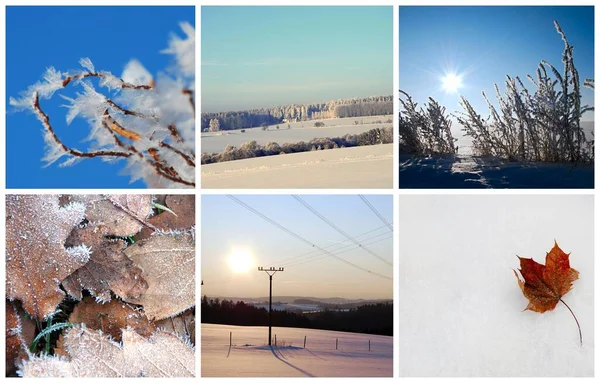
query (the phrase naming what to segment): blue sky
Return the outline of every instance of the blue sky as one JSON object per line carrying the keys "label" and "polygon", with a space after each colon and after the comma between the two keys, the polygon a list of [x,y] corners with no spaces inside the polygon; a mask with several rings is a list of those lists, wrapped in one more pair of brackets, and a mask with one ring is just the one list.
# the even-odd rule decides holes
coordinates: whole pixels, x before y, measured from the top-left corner
{"label": "blue sky", "polygon": [[202,20],[202,112],[223,111],[326,101],[336,99],[393,94],[393,20],[392,7],[286,7],[206,7],[201,8]]}
{"label": "blue sky", "polygon": [[[393,298],[392,280],[385,279],[348,265],[334,258],[325,256],[314,248],[269,223],[224,195],[203,195],[202,200],[201,229],[202,279],[204,283],[201,293],[209,296],[256,297],[268,295],[268,277],[257,271],[257,267],[284,267],[286,271],[276,276],[274,295],[359,298]],[[393,267],[352,244],[348,239],[321,220],[291,195],[234,195],[240,200],[271,219],[309,241],[332,252],[348,250],[338,256],[376,273],[393,277]],[[383,259],[392,262],[393,258],[393,233],[367,206],[358,195],[300,195],[301,199],[352,237],[364,234],[357,239]],[[392,197],[388,195],[365,195],[365,197],[389,223],[393,222]],[[227,263],[235,249],[244,249],[251,254],[252,262],[247,272],[234,272]]]}
{"label": "blue sky", "polygon": [[[575,65],[579,72],[582,83],[584,78],[594,78],[594,7],[523,7],[519,6],[507,7],[420,7],[400,6],[399,11],[399,75],[400,89],[407,91],[421,106],[431,96],[447,108],[448,112],[462,111],[459,95],[464,95],[481,115],[487,115],[487,106],[481,94],[483,90],[491,101],[495,100],[494,82],[504,91],[505,75],[519,76],[526,86],[530,83],[525,74],[536,76],[535,72],[542,58],[553,65],[562,73],[562,55],[564,44],[552,21],[557,20],[574,49]],[[442,88],[441,76],[449,72],[461,74],[464,87],[457,93],[446,93]],[[586,88],[582,92],[583,96],[582,103],[593,105],[593,91]],[[583,120],[593,120],[593,113],[586,113]]]}
{"label": "blue sky", "polygon": [[[58,162],[44,168],[41,159],[45,153],[41,124],[32,113],[24,112],[12,113],[8,97],[18,97],[20,92],[39,80],[47,67],[54,66],[57,70],[66,71],[80,68],[78,62],[81,57],[90,57],[97,70],[107,70],[120,77],[124,67],[130,59],[136,58],[154,75],[166,69],[171,61],[170,56],[158,53],[167,46],[171,32],[181,34],[178,22],[186,21],[195,26],[195,7],[42,7],[34,6],[22,7],[8,6],[6,12],[6,98],[7,102],[6,131],[6,184],[8,188],[142,188],[146,185],[141,181],[130,184],[128,175],[118,175],[125,162],[114,164],[104,163],[100,159],[84,160],[70,167],[58,168]],[[89,134],[89,127],[83,119],[78,118],[68,127],[65,122],[66,110],[60,106],[66,103],[56,93],[51,100],[42,101],[42,107],[49,116],[56,132],[66,145],[82,150],[88,146],[82,140]],[[72,96],[78,88],[71,87],[61,94]]]}

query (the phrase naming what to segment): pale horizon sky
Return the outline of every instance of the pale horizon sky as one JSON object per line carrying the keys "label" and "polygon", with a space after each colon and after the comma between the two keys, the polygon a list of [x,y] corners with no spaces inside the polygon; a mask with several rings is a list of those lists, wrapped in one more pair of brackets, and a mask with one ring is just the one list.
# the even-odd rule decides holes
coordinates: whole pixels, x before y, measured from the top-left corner
{"label": "pale horizon sky", "polygon": [[[257,271],[258,266],[269,267],[284,267],[284,271],[276,273],[273,279],[273,296],[298,296],[322,298],[339,297],[349,299],[393,299],[393,231],[356,195],[299,195],[302,200],[347,234],[368,248],[375,256],[360,248],[319,218],[301,203],[290,195],[235,195],[234,197],[315,245],[322,248],[359,267],[355,267],[327,255],[273,225],[224,195],[203,195],[202,199],[201,254],[201,277],[204,284],[201,288],[201,295],[248,298],[266,297],[269,293],[269,279],[266,273]],[[388,195],[364,195],[368,202],[391,224],[393,220],[392,197]],[[252,261],[246,271],[234,271],[228,262],[235,249],[242,249],[251,254]]]}
{"label": "pale horizon sky", "polygon": [[305,104],[350,98],[359,98],[393,94],[393,6],[384,6],[202,6],[202,40],[201,44],[202,70],[202,112],[236,111],[293,104]]}

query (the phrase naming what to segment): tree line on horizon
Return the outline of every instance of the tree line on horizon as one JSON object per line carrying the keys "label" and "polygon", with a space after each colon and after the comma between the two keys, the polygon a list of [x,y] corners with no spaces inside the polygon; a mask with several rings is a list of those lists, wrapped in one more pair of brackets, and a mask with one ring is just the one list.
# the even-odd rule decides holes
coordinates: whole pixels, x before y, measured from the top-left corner
{"label": "tree line on horizon", "polygon": [[[304,313],[299,311],[281,310],[272,310],[272,326],[304,328],[393,336],[393,302],[382,302],[363,305],[344,311],[326,309],[318,312]],[[201,323],[207,323],[229,325],[252,326],[268,326],[268,310],[264,308],[259,308],[241,301],[224,300],[209,298],[204,294],[201,304]]]}
{"label": "tree line on horizon", "polygon": [[[279,124],[288,122],[303,121],[318,119],[353,117],[358,117],[393,114],[393,96],[379,96],[336,100],[332,100],[328,102],[308,104],[294,104],[269,108],[263,108],[239,111],[201,113],[201,132],[210,129],[211,120],[218,121],[219,130],[226,130],[243,129],[260,126],[264,124],[269,125]],[[213,121],[213,126],[217,124]]]}

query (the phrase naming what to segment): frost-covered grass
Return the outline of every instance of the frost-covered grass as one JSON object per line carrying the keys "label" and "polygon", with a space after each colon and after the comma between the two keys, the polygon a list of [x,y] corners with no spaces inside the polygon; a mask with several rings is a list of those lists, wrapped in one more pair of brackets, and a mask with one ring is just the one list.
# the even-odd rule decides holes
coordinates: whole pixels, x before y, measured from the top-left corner
{"label": "frost-covered grass", "polygon": [[[463,110],[455,115],[465,135],[471,139],[472,153],[477,156],[492,156],[513,161],[590,163],[594,162],[594,138],[586,134],[582,126],[581,119],[585,113],[593,111],[594,107],[580,104],[584,87],[594,89],[594,79],[586,79],[582,83],[575,65],[572,46],[556,21],[556,30],[564,42],[561,71],[545,59],[541,61],[534,76],[527,75],[529,82],[527,87],[519,77],[506,76],[504,95],[495,84],[497,102],[493,103],[486,94],[482,94],[488,105],[488,117],[484,118],[465,97],[460,97]],[[430,98],[428,110],[418,110],[408,95],[403,92],[409,99],[401,101],[403,108],[400,113],[400,143],[402,152],[416,154],[454,154],[453,145],[447,145],[454,142],[442,107]]]}
{"label": "frost-covered grass", "polygon": [[[400,233],[399,242],[399,350],[400,376],[502,376],[593,376],[595,339],[594,302],[594,196],[572,195],[471,195],[467,196],[445,195],[422,196],[401,196],[399,200]],[[541,313],[524,310],[528,302],[519,287],[512,269],[519,269],[518,255],[544,264],[546,254],[554,244],[554,239],[569,256],[570,266],[581,273],[563,299],[575,313],[581,326],[584,345],[580,345],[578,328],[569,310],[559,303],[554,310]]]}
{"label": "frost-covered grass", "polygon": [[[201,377],[373,377],[378,376],[393,377],[393,337],[307,329],[273,327],[272,333],[278,337],[278,346],[269,347],[267,343],[268,327],[234,326],[207,324],[202,323],[201,328]],[[232,332],[233,346],[229,346],[229,332]],[[338,350],[335,349],[336,337],[338,341]],[[304,336],[308,338],[304,349]],[[368,350],[369,339],[371,343],[371,351]]]}
{"label": "frost-covered grass", "polygon": [[[169,69],[155,77],[147,71],[139,61],[131,60],[120,77],[109,72],[96,69],[89,58],[82,58],[79,63],[83,69],[72,71],[61,71],[49,66],[41,80],[22,92],[18,98],[10,97],[10,103],[15,109],[32,112],[42,124],[47,151],[42,160],[48,165],[62,159],[60,166],[68,166],[82,160],[98,157],[107,160],[123,159],[127,161],[126,171],[133,181],[142,178],[149,187],[189,187],[195,185],[195,142],[195,95],[195,30],[189,23],[181,23],[184,38],[173,35],[167,48],[160,53],[172,55],[173,62]],[[90,131],[86,141],[90,144],[83,150],[68,147],[60,137],[56,128],[57,117],[47,115],[44,109],[44,101],[52,98],[56,93],[66,101],[66,125],[70,124],[77,117],[87,121]],[[61,93],[69,86],[79,87],[80,91],[72,98]]]}

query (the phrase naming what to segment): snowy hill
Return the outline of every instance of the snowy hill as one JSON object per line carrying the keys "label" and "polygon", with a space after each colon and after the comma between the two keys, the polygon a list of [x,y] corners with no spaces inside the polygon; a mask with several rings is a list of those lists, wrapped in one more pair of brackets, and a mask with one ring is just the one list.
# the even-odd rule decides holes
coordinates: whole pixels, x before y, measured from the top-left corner
{"label": "snowy hill", "polygon": [[[273,327],[272,334],[277,336],[277,346],[267,346],[268,327],[261,327],[217,325],[202,323],[201,328],[201,377],[262,377],[266,376],[279,377],[361,377],[378,376],[393,377],[393,338],[386,336],[294,328]],[[232,335],[232,347],[229,346],[230,331]],[[306,349],[302,346],[307,336]],[[336,338],[339,342],[336,351]],[[371,348],[369,352],[369,339]]]}

